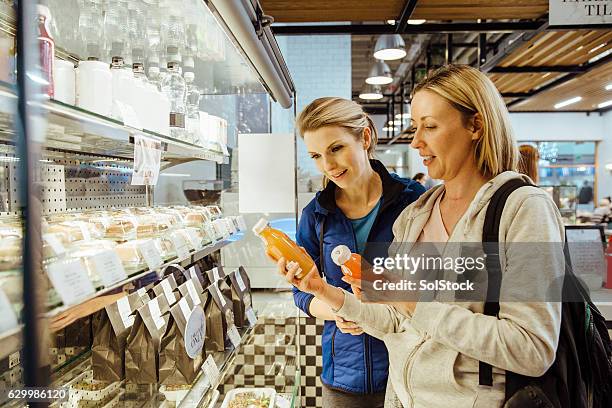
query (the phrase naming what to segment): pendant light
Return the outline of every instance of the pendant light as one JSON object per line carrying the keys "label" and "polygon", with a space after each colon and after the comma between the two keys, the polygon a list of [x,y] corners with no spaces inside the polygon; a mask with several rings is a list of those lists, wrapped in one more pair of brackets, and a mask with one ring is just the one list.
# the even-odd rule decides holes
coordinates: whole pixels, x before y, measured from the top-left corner
{"label": "pendant light", "polygon": [[362,88],[362,90],[359,95],[359,98],[365,100],[378,100],[383,98],[383,95],[379,86],[375,86],[367,84]]}
{"label": "pendant light", "polygon": [[400,34],[385,34],[380,36],[379,36],[376,42],[374,52],[374,57],[381,60],[393,60],[400,59],[406,56],[405,43]]}
{"label": "pendant light", "polygon": [[384,61],[380,60],[376,60],[375,64],[372,67],[368,76],[365,81],[367,84],[376,85],[383,85],[390,84],[393,80],[392,74],[390,69],[388,65]]}

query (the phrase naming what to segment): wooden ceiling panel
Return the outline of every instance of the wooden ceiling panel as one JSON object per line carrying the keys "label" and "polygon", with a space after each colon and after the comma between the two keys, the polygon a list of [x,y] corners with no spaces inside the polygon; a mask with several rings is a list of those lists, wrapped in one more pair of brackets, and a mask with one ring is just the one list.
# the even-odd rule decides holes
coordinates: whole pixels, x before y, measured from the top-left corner
{"label": "wooden ceiling panel", "polygon": [[564,100],[579,96],[583,98],[580,102],[575,103],[559,110],[579,110],[590,111],[598,109],[597,105],[601,103],[612,99],[612,91],[606,91],[604,87],[612,81],[612,62],[579,76],[561,85],[541,93],[511,107],[511,111],[550,110],[554,110],[554,105]]}
{"label": "wooden ceiling panel", "polygon": [[297,23],[302,22],[323,22],[346,21],[358,22],[367,21],[383,21],[389,19],[396,19],[400,14],[404,4],[403,0],[308,0],[259,0],[265,13],[274,17],[275,21],[284,23],[291,22]]}
{"label": "wooden ceiling panel", "polygon": [[[374,21],[384,21],[390,19],[398,19],[406,0],[260,0],[263,9],[266,14],[273,16],[276,22],[289,23],[347,21],[355,22]],[[509,4],[503,4],[489,0],[419,0],[411,18],[417,19],[440,20],[464,20],[487,19],[491,20],[508,19],[533,19],[541,17],[548,11],[548,0],[514,0]]]}
{"label": "wooden ceiling panel", "polygon": [[442,20],[509,19],[533,19],[543,16],[548,10],[548,0],[516,0],[506,4],[501,4],[497,2],[489,0],[419,0],[411,18],[417,19]]}
{"label": "wooden ceiling panel", "polygon": [[491,74],[490,77],[498,89],[502,93],[523,93],[531,91],[563,76],[563,74],[522,73],[520,74]]}

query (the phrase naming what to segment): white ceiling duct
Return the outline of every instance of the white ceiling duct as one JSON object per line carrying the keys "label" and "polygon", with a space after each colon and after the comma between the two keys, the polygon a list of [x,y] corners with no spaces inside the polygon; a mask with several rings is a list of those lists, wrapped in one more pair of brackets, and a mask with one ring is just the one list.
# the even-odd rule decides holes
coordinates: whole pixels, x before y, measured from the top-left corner
{"label": "white ceiling duct", "polygon": [[[256,11],[256,7],[261,10],[257,1],[239,0],[210,0],[215,12],[234,37],[237,44],[242,50],[253,68],[259,75],[264,85],[270,93],[271,97],[284,108],[290,108],[292,104],[292,97],[294,90],[294,86],[283,58],[275,39],[268,25],[264,24]],[[260,27],[259,35],[255,28]]]}

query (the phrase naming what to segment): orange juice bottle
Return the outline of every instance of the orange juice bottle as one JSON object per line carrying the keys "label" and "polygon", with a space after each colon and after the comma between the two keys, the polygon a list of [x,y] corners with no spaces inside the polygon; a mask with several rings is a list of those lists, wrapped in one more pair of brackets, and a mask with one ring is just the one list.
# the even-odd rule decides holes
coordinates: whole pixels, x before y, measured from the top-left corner
{"label": "orange juice bottle", "polygon": [[296,274],[296,278],[300,279],[311,271],[314,265],[312,258],[306,253],[292,240],[283,232],[277,229],[270,227],[266,219],[262,218],[255,225],[252,230],[257,235],[263,240],[271,256],[277,260],[283,257],[289,262],[294,262],[298,264],[300,268]]}
{"label": "orange juice bottle", "polygon": [[332,251],[331,256],[332,260],[336,265],[340,266],[344,265],[347,269],[343,269],[343,273],[355,279],[361,279],[361,264],[362,260],[359,254],[352,253],[348,247],[344,245],[337,245]]}

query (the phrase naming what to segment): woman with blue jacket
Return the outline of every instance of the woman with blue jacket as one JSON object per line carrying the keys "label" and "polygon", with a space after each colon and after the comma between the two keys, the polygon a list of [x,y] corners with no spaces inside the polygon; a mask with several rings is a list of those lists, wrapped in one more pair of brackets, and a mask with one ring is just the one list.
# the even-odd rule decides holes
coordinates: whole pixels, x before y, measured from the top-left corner
{"label": "woman with blue jacket", "polygon": [[[328,97],[314,100],[297,117],[297,127],[316,166],[324,176],[324,188],[303,210],[297,232],[297,241],[313,259],[330,284],[350,291],[350,286],[341,280],[343,272],[331,261],[330,252],[339,244],[347,245],[354,253],[364,254],[366,242],[390,243],[393,239],[392,226],[399,214],[425,191],[421,184],[389,173],[379,161],[372,159],[377,140],[376,128],[372,121],[357,103],[340,98]],[[388,374],[388,354],[383,342],[364,333],[360,327],[335,315],[331,308],[311,295],[294,288],[295,304],[308,315],[325,320],[322,342],[323,356],[323,368],[321,378],[323,385],[323,407],[383,407]]]}

